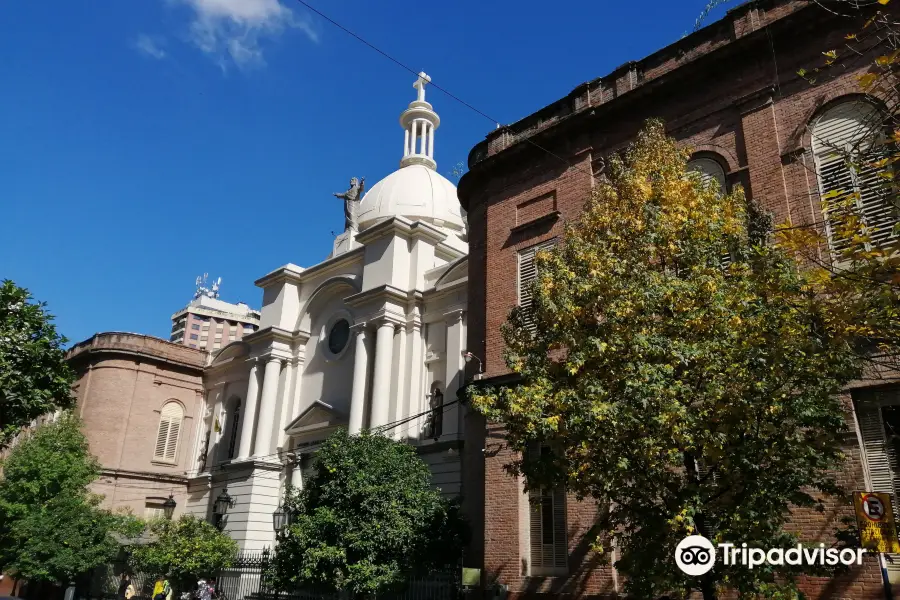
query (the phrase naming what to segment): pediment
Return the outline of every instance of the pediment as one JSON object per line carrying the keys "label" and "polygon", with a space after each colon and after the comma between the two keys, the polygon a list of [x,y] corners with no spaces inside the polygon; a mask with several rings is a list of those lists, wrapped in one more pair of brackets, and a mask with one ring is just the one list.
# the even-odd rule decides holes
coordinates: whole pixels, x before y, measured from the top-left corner
{"label": "pediment", "polygon": [[346,415],[323,401],[317,400],[301,412],[285,429],[286,434],[291,435],[296,435],[303,434],[323,429],[328,429],[340,426],[346,426],[348,422]]}

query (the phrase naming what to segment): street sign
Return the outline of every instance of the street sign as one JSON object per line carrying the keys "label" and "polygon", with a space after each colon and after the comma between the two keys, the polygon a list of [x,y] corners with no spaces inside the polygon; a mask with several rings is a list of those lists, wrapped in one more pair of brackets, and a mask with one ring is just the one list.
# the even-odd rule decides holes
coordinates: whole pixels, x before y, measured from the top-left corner
{"label": "street sign", "polygon": [[900,553],[900,544],[896,528],[889,494],[874,492],[855,492],[854,497],[854,504],[859,532],[861,546],[872,551],[892,553]]}
{"label": "street sign", "polygon": [[481,575],[481,570],[474,568],[462,568],[462,579],[461,584],[465,587],[476,587],[480,585]]}

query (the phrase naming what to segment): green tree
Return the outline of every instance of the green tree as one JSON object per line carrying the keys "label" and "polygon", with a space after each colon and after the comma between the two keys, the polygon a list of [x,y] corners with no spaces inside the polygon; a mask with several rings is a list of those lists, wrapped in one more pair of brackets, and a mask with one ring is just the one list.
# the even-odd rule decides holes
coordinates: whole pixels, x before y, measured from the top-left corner
{"label": "green tree", "polygon": [[44,303],[35,303],[27,290],[19,287],[9,280],[4,280],[0,285],[0,448],[4,447],[20,429],[36,418],[56,410],[70,407],[73,403],[71,390],[75,377],[65,360],[65,353],[62,346],[68,341],[57,333],[50,314],[46,312]]}
{"label": "green tree", "polygon": [[274,581],[280,589],[288,591],[300,588],[326,592],[345,591],[359,597],[404,587],[410,576],[458,561],[464,540],[465,527],[456,505],[444,499],[430,483],[430,471],[411,446],[368,431],[354,437],[342,429],[329,437],[317,454],[314,475],[301,492],[288,492],[285,506],[295,517],[287,533],[280,537],[274,557]]}
{"label": "green tree", "polygon": [[190,515],[182,515],[178,520],[172,521],[161,519],[151,521],[148,525],[148,532],[153,540],[150,544],[133,547],[129,560],[130,566],[136,570],[156,576],[165,575],[171,578],[173,585],[180,589],[191,589],[197,578],[217,575],[219,571],[230,566],[238,550],[237,543],[226,534],[220,531],[206,521]]}
{"label": "green tree", "polygon": [[58,421],[40,426],[13,448],[2,464],[2,477],[0,481],[0,570],[11,573],[18,579],[67,583],[77,576],[113,558],[120,548],[112,534],[133,527],[130,519],[99,508],[101,497],[89,492],[88,485],[99,476],[99,466],[95,458],[91,456],[78,419],[65,413]]}
{"label": "green tree", "polygon": [[[863,371],[853,324],[842,320],[841,299],[817,294],[791,255],[769,242],[769,219],[745,200],[740,190],[724,195],[717,185],[685,171],[690,151],[678,148],[659,122],[651,121],[623,158],[612,160],[607,180],[601,181],[577,222],[567,227],[562,245],[537,255],[538,276],[533,288],[534,306],[514,309],[503,329],[508,367],[523,378],[517,386],[473,390],[473,404],[488,417],[506,424],[509,445],[523,457],[509,466],[513,473],[525,475],[527,488],[563,485],[580,497],[591,497],[608,509],[597,522],[596,549],[602,552],[614,537],[621,555],[615,566],[625,574],[628,591],[641,599],[697,590],[710,600],[724,587],[735,588],[742,597],[793,598],[798,594],[793,577],[802,567],[733,568],[720,563],[699,579],[682,574],[673,559],[676,544],[688,535],[702,533],[716,541],[745,542],[751,547],[784,548],[797,544],[787,525],[795,508],[822,509],[828,496],[839,492],[830,474],[841,465],[845,412],[836,394]],[[537,445],[549,447],[549,452],[526,452]]]}

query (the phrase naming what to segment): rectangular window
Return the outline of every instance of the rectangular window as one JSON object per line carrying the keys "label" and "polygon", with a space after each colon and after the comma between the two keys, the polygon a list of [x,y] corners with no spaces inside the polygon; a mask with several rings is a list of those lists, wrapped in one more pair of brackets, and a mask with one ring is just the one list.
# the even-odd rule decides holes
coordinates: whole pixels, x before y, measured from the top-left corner
{"label": "rectangular window", "polygon": [[158,502],[151,502],[147,501],[145,505],[144,519],[149,520],[158,519],[164,517],[164,509],[162,503]]}
{"label": "rectangular window", "polygon": [[[891,494],[894,514],[898,515],[898,492],[900,492],[900,388],[883,391],[854,393],[853,397],[859,430],[862,441],[865,462],[871,484],[871,491]],[[887,567],[890,577],[900,576],[900,555],[888,554]]]}
{"label": "rectangular window", "polygon": [[558,240],[554,239],[532,246],[518,252],[517,284],[518,288],[518,303],[525,311],[525,318],[528,328],[533,332],[535,326],[529,317],[528,313],[532,303],[532,296],[531,287],[537,276],[537,272],[535,262],[535,256],[539,251],[552,249],[556,244]]}
{"label": "rectangular window", "polygon": [[196,324],[192,324],[192,330],[196,330],[199,331],[200,329],[200,325],[195,323]]}
{"label": "rectangular window", "polygon": [[[546,489],[531,490],[529,496],[530,570],[530,575],[563,575],[567,573],[568,559],[566,524],[566,493],[564,487],[560,486],[550,490]],[[541,452],[547,452],[550,448],[542,447]]]}
{"label": "rectangular window", "polygon": [[199,336],[197,335],[199,334],[191,334],[190,337],[191,340],[197,340]]}

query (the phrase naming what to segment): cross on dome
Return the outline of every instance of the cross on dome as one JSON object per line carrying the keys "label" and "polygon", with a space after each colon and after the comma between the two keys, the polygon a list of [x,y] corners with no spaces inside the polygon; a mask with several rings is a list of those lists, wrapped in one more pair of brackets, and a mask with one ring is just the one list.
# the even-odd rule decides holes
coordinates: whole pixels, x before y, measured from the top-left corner
{"label": "cross on dome", "polygon": [[440,123],[440,119],[431,106],[425,99],[425,86],[431,82],[431,77],[424,72],[420,72],[413,86],[417,91],[417,99],[410,103],[408,109],[401,114],[400,122],[405,131],[404,136],[404,153],[400,163],[401,167],[415,164],[422,165],[432,169],[436,169],[436,163],[434,159],[434,133]]}
{"label": "cross on dome", "polygon": [[425,102],[425,86],[431,82],[431,77],[424,72],[420,72],[416,81],[412,86],[418,90],[418,94],[417,102]]}

